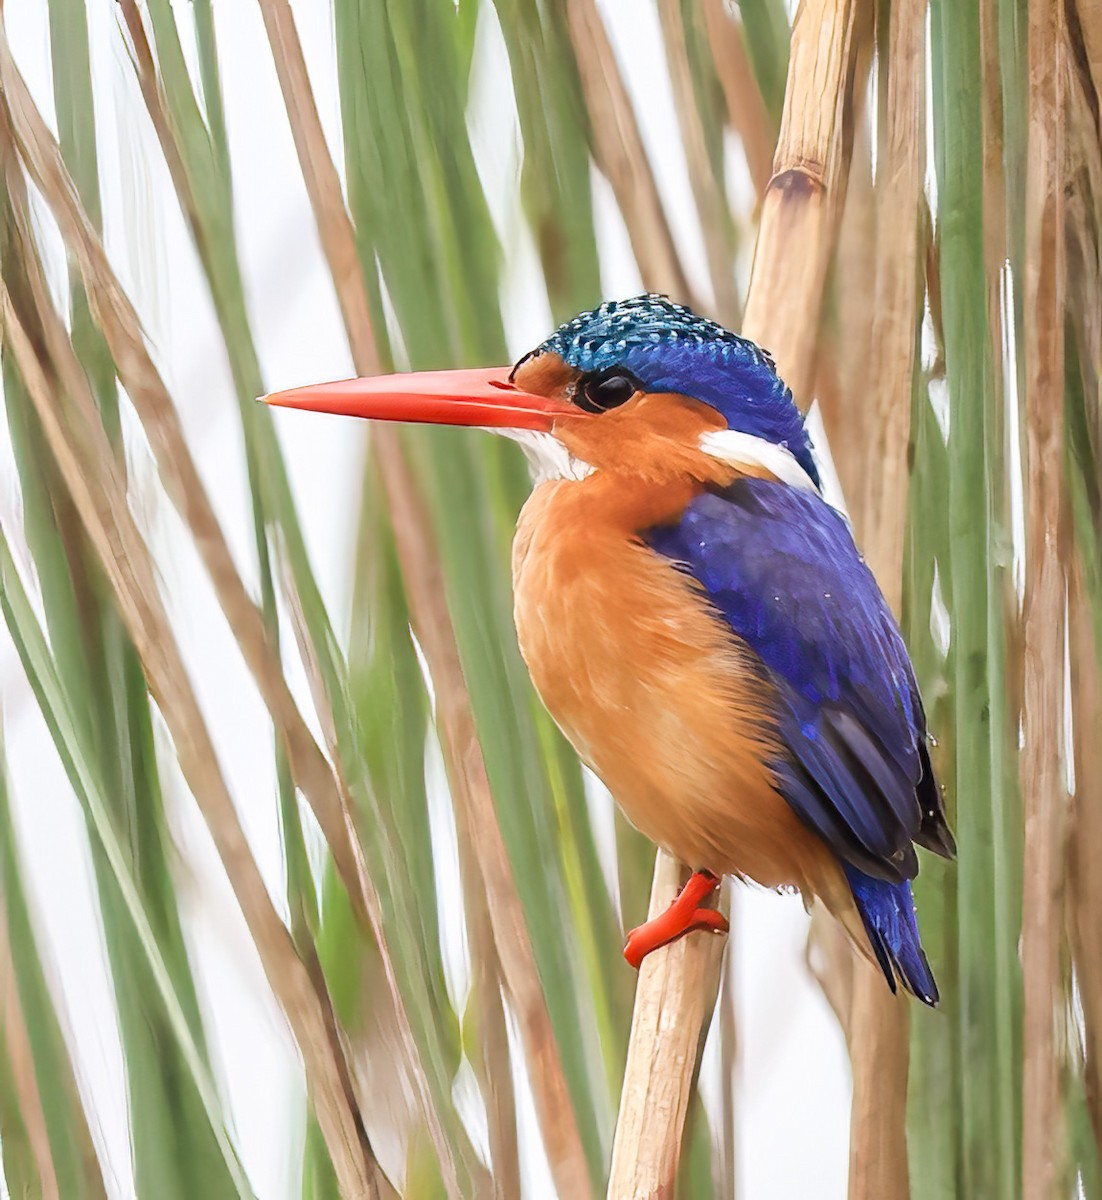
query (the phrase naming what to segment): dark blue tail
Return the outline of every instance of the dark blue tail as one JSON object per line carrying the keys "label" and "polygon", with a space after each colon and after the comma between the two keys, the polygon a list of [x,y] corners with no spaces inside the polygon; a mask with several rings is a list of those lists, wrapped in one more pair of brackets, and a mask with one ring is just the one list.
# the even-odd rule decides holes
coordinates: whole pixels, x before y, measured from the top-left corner
{"label": "dark blue tail", "polygon": [[921,944],[910,881],[893,883],[871,877],[845,862],[844,869],[874,952],[891,988],[895,993],[897,976],[907,990],[928,1005],[938,1004],[939,993]]}

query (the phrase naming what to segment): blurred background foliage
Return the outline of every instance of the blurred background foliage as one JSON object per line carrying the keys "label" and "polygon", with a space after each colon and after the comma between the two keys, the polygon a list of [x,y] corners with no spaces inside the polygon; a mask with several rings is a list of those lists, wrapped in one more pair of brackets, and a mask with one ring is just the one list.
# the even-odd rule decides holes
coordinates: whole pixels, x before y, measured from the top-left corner
{"label": "blurred background foliage", "polygon": [[[741,0],[657,0],[673,104],[699,230],[703,269],[685,265],[656,181],[674,160],[649,157],[633,105],[633,64],[617,59],[594,0],[334,0],[329,62],[339,89],[340,137],[325,136],[290,5],[258,0],[319,236],[358,371],[506,362],[508,246],[500,240],[468,126],[480,73],[479,28],[492,23],[505,43],[516,106],[522,215],[556,322],[602,299],[595,188],[616,207],[643,282],[768,341],[803,405],[815,400],[856,531],[902,620],[920,673],[961,855],[957,864],[923,861],[917,904],[944,1002],[936,1014],[866,1001],[844,951],[811,956],[845,1030],[854,1072],[851,1196],[1102,1196],[1102,683],[1102,161],[1102,6],[1092,0],[930,0]],[[104,245],[104,174],[84,0],[48,0],[53,107],[36,103],[0,33],[0,258],[4,404],[17,476],[2,515],[0,607],[85,823],[124,1065],[135,1191],[140,1197],[251,1196],[185,937],[186,851],[172,836],[171,806],[197,804],[302,1060],[309,1097],[289,1195],[520,1196],[526,1147],[539,1136],[561,1197],[604,1192],[636,983],[619,958],[623,931],[644,915],[654,851],[617,816],[612,842],[601,833],[602,800],[532,693],[511,633],[507,546],[530,481],[512,446],[447,430],[374,430],[352,513],[355,551],[344,611],[327,610],[271,416],[253,397],[289,382],[262,374],[238,236],[242,221],[222,102],[236,47],[221,40],[212,1],[117,0],[111,34],[159,145],[213,303],[238,399],[253,545],[230,548],[210,501],[142,316]],[[88,1108],[0,774],[0,1148],[7,1195],[77,1198],[120,1194],[100,1155],[97,1112]],[[169,616],[142,490],[155,486],[177,510],[270,716],[285,889],[274,895],[258,869]],[[730,1197],[735,1189],[730,1079],[710,1120],[692,1103],[679,1194]],[[463,995],[450,985],[438,897],[444,821],[454,824],[469,982]],[[736,1051],[726,992],[714,1030],[727,1076]],[[538,1131],[518,1136],[519,1089],[530,1089]],[[906,1094],[910,1156],[878,1152],[899,1140]],[[155,464],[136,487],[133,460]]]}

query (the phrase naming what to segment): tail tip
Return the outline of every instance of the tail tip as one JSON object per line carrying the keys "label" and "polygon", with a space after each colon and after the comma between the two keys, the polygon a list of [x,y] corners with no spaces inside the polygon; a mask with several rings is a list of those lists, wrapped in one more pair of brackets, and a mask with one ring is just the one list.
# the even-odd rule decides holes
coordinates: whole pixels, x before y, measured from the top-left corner
{"label": "tail tip", "polygon": [[941,998],[929,962],[921,944],[910,881],[898,883],[875,879],[847,865],[846,872],[874,954],[893,993],[897,992],[897,979],[905,990],[929,1007],[936,1008]]}

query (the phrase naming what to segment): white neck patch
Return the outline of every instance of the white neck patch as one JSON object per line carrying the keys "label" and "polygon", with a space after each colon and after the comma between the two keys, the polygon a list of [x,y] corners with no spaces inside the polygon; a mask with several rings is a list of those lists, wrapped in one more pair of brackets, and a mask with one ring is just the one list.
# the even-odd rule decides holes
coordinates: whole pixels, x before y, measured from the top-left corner
{"label": "white neck patch", "polygon": [[488,431],[508,438],[521,446],[530,465],[534,484],[557,480],[582,480],[594,472],[593,466],[574,456],[553,434],[534,430],[494,429]]}
{"label": "white neck patch", "polygon": [[726,429],[706,432],[699,439],[699,448],[711,457],[736,468],[751,468],[763,469],[785,484],[818,494],[818,490],[810,477],[788,449],[759,437],[738,431]]}

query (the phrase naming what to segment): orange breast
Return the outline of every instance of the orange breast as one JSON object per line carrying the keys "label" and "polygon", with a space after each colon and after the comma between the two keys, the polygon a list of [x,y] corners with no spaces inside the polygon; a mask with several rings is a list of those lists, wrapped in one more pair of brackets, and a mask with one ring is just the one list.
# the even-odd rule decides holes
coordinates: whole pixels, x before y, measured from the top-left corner
{"label": "orange breast", "polygon": [[841,873],[826,847],[805,827],[774,788],[769,763],[779,755],[769,684],[755,656],[739,644],[693,581],[640,542],[633,531],[683,508],[690,495],[659,496],[651,485],[634,500],[623,481],[596,474],[583,481],[547,483],[537,489],[522,513],[514,549],[515,616],[521,649],[541,698],[581,756],[604,781],[630,820],[647,836],[692,867],[747,877],[767,886],[791,884],[818,892],[835,889]]}

